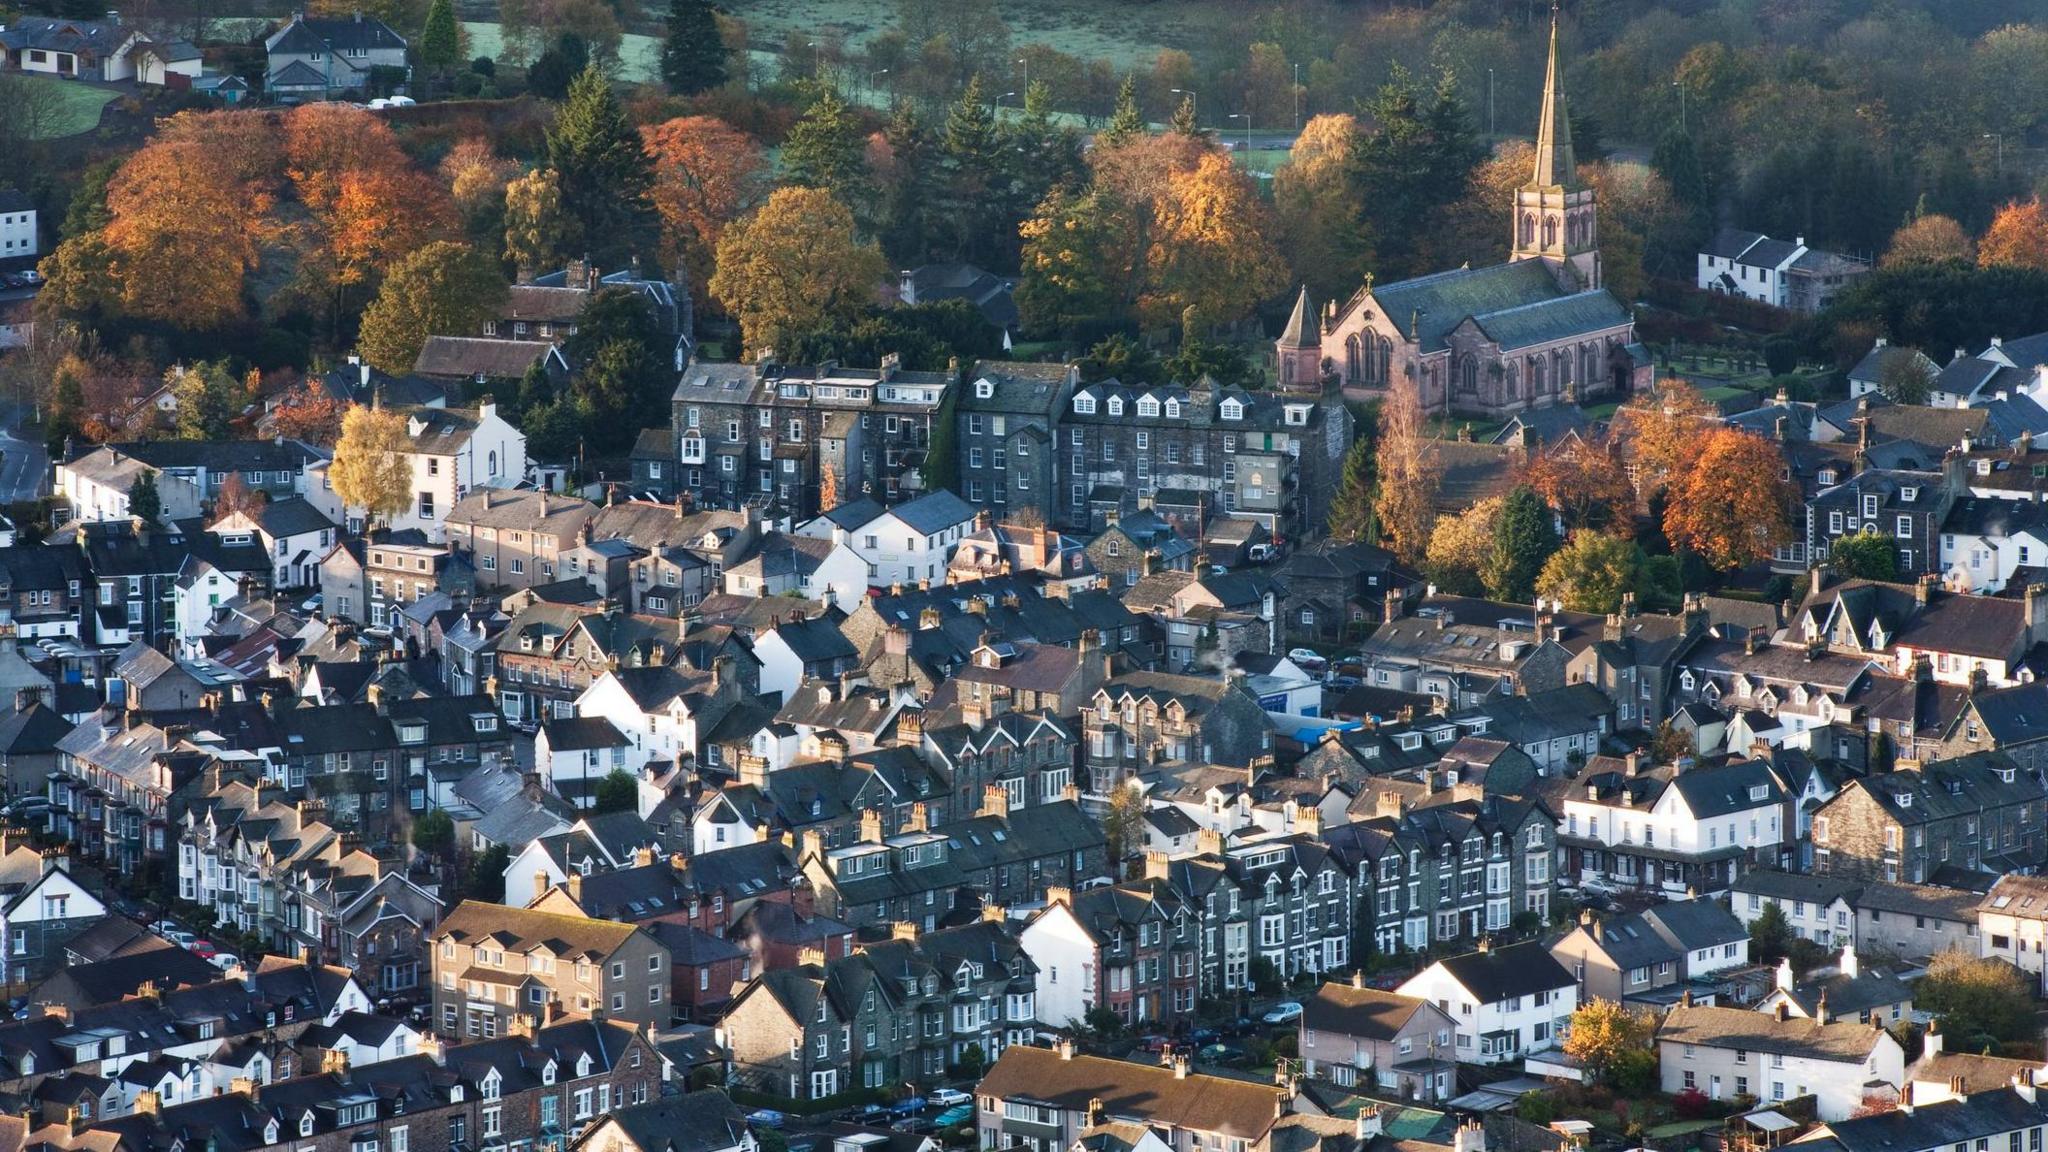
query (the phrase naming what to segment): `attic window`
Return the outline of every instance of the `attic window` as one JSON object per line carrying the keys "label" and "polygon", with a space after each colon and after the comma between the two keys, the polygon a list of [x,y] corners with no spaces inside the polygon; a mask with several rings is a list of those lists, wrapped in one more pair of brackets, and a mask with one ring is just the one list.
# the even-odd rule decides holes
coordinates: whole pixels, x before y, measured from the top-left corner
{"label": "attic window", "polygon": [[1154,397],[1147,396],[1140,399],[1137,404],[1137,414],[1144,417],[1158,417],[1160,406],[1158,401]]}
{"label": "attic window", "polygon": [[1919,489],[1915,487],[1908,486],[1901,489],[1900,494],[1901,502],[1910,503],[1915,501],[1917,497]]}
{"label": "attic window", "polygon": [[1124,405],[1121,397],[1113,395],[1108,398],[1107,405],[1107,414],[1111,416],[1123,416]]}
{"label": "attic window", "polygon": [[976,382],[976,397],[984,399],[992,398],[993,393],[993,383],[985,378]]}
{"label": "attic window", "polygon": [[1094,397],[1086,395],[1076,395],[1073,404],[1075,413],[1079,415],[1093,415],[1096,411],[1096,402]]}
{"label": "attic window", "polygon": [[1243,418],[1243,405],[1233,397],[1224,401],[1220,407],[1220,417],[1225,420],[1238,420]]}
{"label": "attic window", "polygon": [[1165,415],[1169,418],[1179,418],[1181,415],[1181,406],[1180,401],[1176,398],[1170,398],[1165,403]]}
{"label": "attic window", "polygon": [[1818,475],[1818,483],[1824,486],[1831,486],[1837,483],[1837,474],[1834,469],[1828,468],[1820,471]]}

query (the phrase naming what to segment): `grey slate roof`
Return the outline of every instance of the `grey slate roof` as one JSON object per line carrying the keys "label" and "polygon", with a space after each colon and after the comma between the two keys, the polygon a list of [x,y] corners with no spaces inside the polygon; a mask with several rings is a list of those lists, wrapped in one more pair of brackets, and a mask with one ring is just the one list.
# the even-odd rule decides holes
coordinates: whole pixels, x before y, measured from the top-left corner
{"label": "grey slate roof", "polygon": [[1575,978],[1555,960],[1539,941],[1527,941],[1501,948],[1492,948],[1443,959],[1439,964],[1481,1003],[1493,1003],[1510,997],[1527,995],[1575,985]]}
{"label": "grey slate roof", "polygon": [[1850,1020],[1832,1019],[1825,1025],[1809,1018],[1776,1019],[1774,1014],[1745,1009],[1681,1004],[1673,1008],[1655,1034],[1660,1043],[1679,1043],[1728,1048],[1838,1062],[1861,1063],[1886,1036],[1880,1028]]}
{"label": "grey slate roof", "polygon": [[927,535],[974,520],[976,509],[949,489],[939,489],[889,509],[914,530]]}
{"label": "grey slate roof", "polygon": [[1826,1127],[1844,1152],[1899,1152],[1960,1144],[2048,1122],[2048,1097],[2037,1103],[2028,1103],[2007,1085],[1992,1090],[1973,1093],[1959,1099],[1918,1106],[1909,1113],[1898,1110],[1835,1122]]}

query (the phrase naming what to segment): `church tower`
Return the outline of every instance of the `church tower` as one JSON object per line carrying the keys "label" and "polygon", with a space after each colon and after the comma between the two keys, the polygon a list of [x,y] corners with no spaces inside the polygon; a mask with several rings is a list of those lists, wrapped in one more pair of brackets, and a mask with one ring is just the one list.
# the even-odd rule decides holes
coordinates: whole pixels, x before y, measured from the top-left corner
{"label": "church tower", "polygon": [[1548,60],[1532,178],[1517,191],[1511,260],[1542,259],[1567,291],[1585,291],[1601,287],[1594,191],[1579,180],[1576,170],[1558,52],[1558,9],[1553,3]]}
{"label": "church tower", "polygon": [[1318,395],[1323,391],[1321,336],[1305,285],[1301,290],[1287,325],[1275,345],[1278,386],[1281,391]]}

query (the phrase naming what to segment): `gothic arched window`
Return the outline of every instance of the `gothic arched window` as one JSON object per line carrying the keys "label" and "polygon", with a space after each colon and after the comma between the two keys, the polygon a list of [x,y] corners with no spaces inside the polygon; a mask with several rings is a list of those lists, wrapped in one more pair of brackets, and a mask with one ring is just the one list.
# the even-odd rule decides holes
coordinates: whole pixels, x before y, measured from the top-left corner
{"label": "gothic arched window", "polygon": [[1566,350],[1561,350],[1555,354],[1557,359],[1557,384],[1560,390],[1572,384],[1572,358],[1570,352]]}
{"label": "gothic arched window", "polygon": [[1346,338],[1345,348],[1346,354],[1346,382],[1357,382],[1362,379],[1361,350],[1360,338],[1356,333]]}
{"label": "gothic arched window", "polygon": [[1478,384],[1478,360],[1475,355],[1467,354],[1462,360],[1460,367],[1460,390],[1469,393],[1476,392]]}
{"label": "gothic arched window", "polygon": [[1391,384],[1391,341],[1382,335],[1377,340],[1377,355],[1374,367],[1375,380],[1383,384]]}
{"label": "gothic arched window", "polygon": [[1505,379],[1506,399],[1511,401],[1519,399],[1519,373],[1516,365],[1509,363],[1505,369]]}
{"label": "gothic arched window", "polygon": [[1530,213],[1525,213],[1522,218],[1521,235],[1521,243],[1525,246],[1533,243],[1535,235],[1535,216]]}
{"label": "gothic arched window", "polygon": [[1532,358],[1530,369],[1530,391],[1532,398],[1544,395],[1547,391],[1547,378],[1545,361],[1540,357]]}

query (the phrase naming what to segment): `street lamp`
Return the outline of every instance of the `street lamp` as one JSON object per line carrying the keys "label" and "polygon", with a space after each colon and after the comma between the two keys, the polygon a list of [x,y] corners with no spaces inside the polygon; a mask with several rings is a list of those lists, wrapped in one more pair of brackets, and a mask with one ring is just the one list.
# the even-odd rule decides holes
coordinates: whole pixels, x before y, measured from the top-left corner
{"label": "street lamp", "polygon": [[1002,94],[995,98],[994,107],[999,113],[1002,99],[1017,97],[1018,93],[1014,91],[1010,91]]}
{"label": "street lamp", "polygon": [[1028,89],[1029,85],[1029,65],[1028,58],[1018,58],[1013,62],[1022,68],[1023,87]]}
{"label": "street lamp", "polygon": [[890,74],[891,69],[884,68],[883,69],[875,70],[870,73],[870,91],[874,91],[878,89],[877,78],[881,76]]}
{"label": "street lamp", "polygon": [[1997,173],[2002,179],[2002,153],[2003,137],[2002,133],[1984,133],[1983,138],[1996,140],[1996,158]]}
{"label": "street lamp", "polygon": [[1252,119],[1250,113],[1235,113],[1227,115],[1228,119],[1243,121],[1244,131],[1244,151],[1247,155],[1247,163],[1251,145],[1250,139],[1252,128]]}
{"label": "street lamp", "polygon": [[1191,109],[1196,112],[1196,118],[1198,123],[1198,96],[1195,90],[1189,89],[1174,88],[1169,91],[1177,95],[1185,95],[1191,103]]}
{"label": "street lamp", "polygon": [[1302,125],[1302,107],[1303,91],[1300,80],[1300,65],[1297,61],[1293,66],[1294,83],[1293,88],[1295,107],[1295,127],[1298,132]]}

